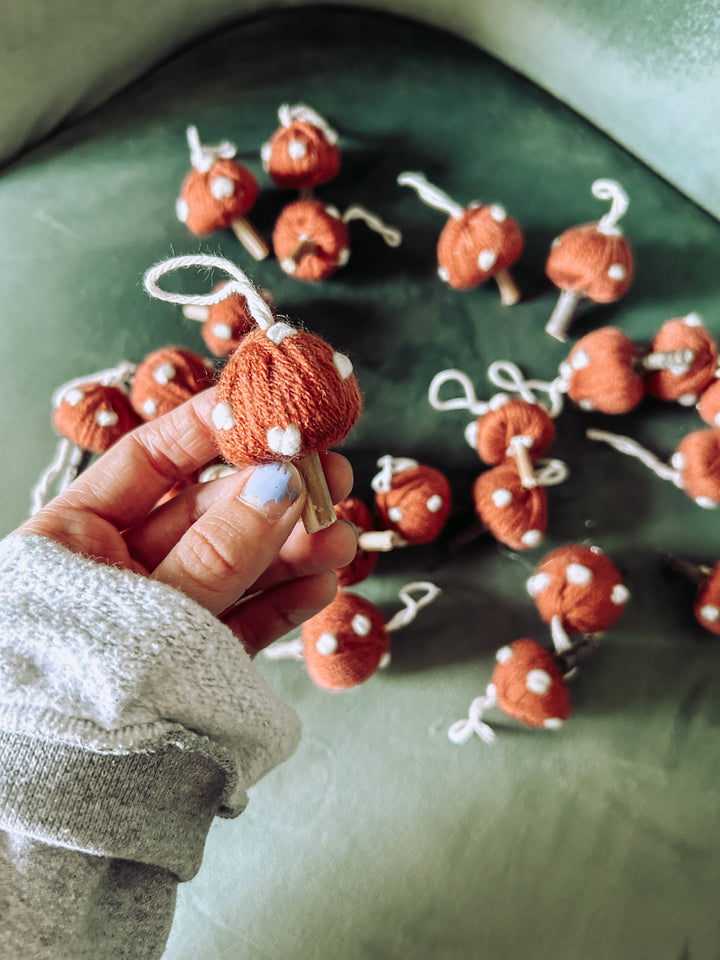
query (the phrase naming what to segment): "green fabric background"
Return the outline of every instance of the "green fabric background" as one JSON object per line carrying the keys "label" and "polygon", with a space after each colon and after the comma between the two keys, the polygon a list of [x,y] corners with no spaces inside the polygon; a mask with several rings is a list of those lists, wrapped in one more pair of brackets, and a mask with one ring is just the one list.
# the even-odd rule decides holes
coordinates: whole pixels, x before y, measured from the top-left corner
{"label": "green fabric background", "polygon": [[[625,432],[668,458],[683,435],[701,425],[696,412],[648,401],[635,414],[615,420],[568,408],[561,416],[552,453],[569,463],[570,480],[549,491],[550,529],[544,548],[520,556],[483,537],[453,552],[449,539],[380,558],[377,575],[357,588],[392,616],[402,584],[427,577],[443,587],[443,596],[393,641],[393,664],[354,692],[332,696],[313,687],[300,663],[260,661],[262,672],[304,719],[304,740],[296,756],[254,789],[248,811],[236,821],[213,825],[201,874],[182,889],[166,960],[355,960],[420,957],[454,960],[716,960],[720,952],[719,724],[720,649],[691,617],[693,588],[663,571],[660,557],[670,549],[704,563],[719,558],[720,514],[702,510],[637,463],[583,439],[589,424]],[[353,356],[367,411],[345,448],[356,469],[356,493],[367,498],[377,456],[411,456],[446,470],[456,495],[451,535],[470,521],[469,485],[482,467],[461,436],[467,416],[433,411],[425,399],[430,378],[442,367],[461,366],[488,397],[487,365],[499,357],[514,359],[531,376],[551,378],[568,350],[542,333],[556,295],[544,279],[543,262],[552,238],[566,226],[599,217],[605,208],[589,194],[596,176],[617,177],[632,198],[624,225],[636,251],[637,281],[621,304],[583,310],[571,335],[616,322],[635,340],[647,340],[666,319],[696,310],[719,337],[718,224],[612,141],[529,82],[449,35],[381,15],[337,10],[295,12],[263,18],[198,44],[7,170],[0,183],[0,272],[3,300],[0,430],[6,456],[0,521],[3,534],[26,514],[30,487],[53,453],[49,395],[63,381],[173,342],[202,351],[198,328],[168,305],[148,301],[139,283],[146,266],[175,252],[213,251],[235,258],[273,293],[279,307]],[[341,208],[360,202],[405,231],[404,244],[394,251],[356,222],[351,263],[323,286],[304,286],[284,276],[273,259],[252,264],[230,233],[199,242],[174,219],[174,197],[188,164],[184,130],[193,121],[208,141],[231,137],[263,186],[253,219],[266,236],[289,194],[272,188],[260,170],[258,147],[273,129],[280,102],[310,102],[340,130],[344,156],[342,175],[319,192]],[[494,712],[498,743],[451,746],[445,732],[489,682],[496,648],[520,636],[549,640],[523,584],[544,552],[574,539],[596,542],[624,569],[633,598],[626,614],[573,684],[574,715],[559,733],[530,732]],[[476,197],[503,203],[525,228],[527,247],[515,273],[525,299],[506,310],[490,286],[460,294],[435,277],[434,243],[445,219],[394,182],[402,169],[420,169],[463,204]],[[199,286],[202,280],[178,276],[177,288]]]}

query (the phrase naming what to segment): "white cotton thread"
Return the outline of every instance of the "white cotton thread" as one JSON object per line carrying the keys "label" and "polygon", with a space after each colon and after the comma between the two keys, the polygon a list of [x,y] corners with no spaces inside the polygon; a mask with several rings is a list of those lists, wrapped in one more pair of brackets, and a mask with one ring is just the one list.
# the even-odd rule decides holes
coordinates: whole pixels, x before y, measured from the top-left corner
{"label": "white cotton thread", "polygon": [[611,210],[603,216],[596,226],[599,233],[612,236],[623,236],[622,230],[617,225],[618,221],[623,217],[627,210],[629,203],[629,199],[625,191],[617,181],[609,179],[598,179],[592,185],[591,190],[593,195],[598,199],[611,201]]}
{"label": "white cotton thread", "polygon": [[[438,586],[431,582],[425,581],[407,583],[399,592],[399,598],[405,606],[394,615],[390,621],[386,623],[386,628],[389,633],[394,632],[412,623],[421,609],[435,601],[442,591]],[[412,594],[420,590],[420,596],[416,599]]]}
{"label": "white cotton thread", "polygon": [[229,159],[235,156],[237,149],[234,144],[226,140],[214,145],[205,145],[201,143],[197,126],[189,126],[186,131],[186,136],[190,152],[190,158],[192,166],[201,173],[207,173],[218,159]]}
{"label": "white cotton thread", "polygon": [[338,141],[338,134],[329,124],[325,118],[311,107],[305,104],[300,103],[295,105],[283,104],[278,108],[278,116],[280,124],[284,127],[288,127],[295,121],[306,122],[320,129],[326,140],[332,145],[336,145]]}
{"label": "white cotton thread", "polygon": [[285,660],[289,659],[304,662],[303,643],[301,638],[295,638],[287,641],[276,641],[263,649],[263,654],[267,659],[274,660]]}
{"label": "white cotton thread", "polygon": [[[74,406],[82,397],[76,399],[71,395],[78,390],[82,392],[82,388],[90,384],[99,384],[103,386],[112,386],[122,390],[125,394],[129,393],[131,382],[137,368],[137,364],[127,361],[123,361],[114,367],[108,368],[70,380],[61,385],[54,391],[51,400],[52,406],[55,410],[63,401],[69,402]],[[68,394],[72,396],[68,401]]]}
{"label": "white cotton thread", "polygon": [[619,452],[639,460],[661,479],[668,480],[681,488],[682,482],[680,470],[670,467],[653,454],[631,438],[596,429],[591,428],[585,431],[588,439],[606,443]]}
{"label": "white cotton thread", "polygon": [[512,394],[516,394],[526,402],[540,404],[534,391],[539,391],[547,395],[549,402],[548,414],[554,419],[562,412],[566,388],[565,383],[560,377],[552,381],[526,380],[518,366],[510,361],[500,359],[493,362],[488,369],[488,378],[493,384],[502,390]]}
{"label": "white cotton thread", "polygon": [[396,458],[389,455],[384,455],[377,460],[377,465],[380,469],[379,473],[374,476],[371,481],[371,489],[376,493],[388,493],[392,488],[392,481],[394,476],[407,470],[416,468],[419,464],[418,461],[408,458]]}
{"label": "white cotton thread", "polygon": [[469,708],[468,717],[454,722],[448,730],[448,737],[453,744],[460,745],[465,744],[475,735],[488,744],[492,744],[496,740],[496,735],[492,728],[482,720],[483,714],[497,703],[494,684],[489,684],[485,695],[474,699],[471,703]]}
{"label": "white cotton thread", "polygon": [[406,171],[398,175],[397,182],[400,186],[407,186],[413,188],[427,205],[444,212],[457,219],[463,216],[465,211],[463,207],[451,199],[447,194],[431,183],[427,179],[421,172]]}
{"label": "white cotton thread", "polygon": [[[151,266],[146,272],[143,278],[144,288],[150,297],[166,302],[182,305],[211,306],[224,300],[234,294],[240,294],[246,299],[249,314],[261,330],[266,330],[276,322],[270,308],[245,272],[226,258],[210,255],[172,257]],[[195,268],[209,271],[215,269],[224,271],[232,278],[210,294],[200,295],[174,293],[161,288],[158,281],[167,274],[182,269]]]}
{"label": "white cotton thread", "polygon": [[341,218],[343,223],[347,224],[353,220],[362,220],[372,230],[380,235],[389,247],[396,248],[402,243],[402,234],[400,230],[386,224],[376,215],[359,205],[352,205],[346,209]]}
{"label": "white cotton thread", "polygon": [[43,472],[31,491],[31,499],[30,516],[34,516],[46,503],[53,483],[63,474],[62,480],[58,486],[57,493],[61,493],[76,477],[83,457],[84,451],[67,438],[62,438],[57,445],[55,454],[50,464]]}
{"label": "white cotton thread", "polygon": [[[433,377],[428,390],[428,400],[432,407],[439,411],[466,410],[478,416],[484,415],[491,408],[488,402],[478,400],[472,381],[465,373],[457,369],[447,369],[439,372]],[[441,388],[447,383],[452,382],[459,384],[463,391],[462,395],[443,400],[439,399]]]}
{"label": "white cotton thread", "polygon": [[570,472],[565,462],[555,458],[541,458],[535,462],[535,469],[534,474],[537,485],[544,487],[558,485],[564,482],[568,479]]}

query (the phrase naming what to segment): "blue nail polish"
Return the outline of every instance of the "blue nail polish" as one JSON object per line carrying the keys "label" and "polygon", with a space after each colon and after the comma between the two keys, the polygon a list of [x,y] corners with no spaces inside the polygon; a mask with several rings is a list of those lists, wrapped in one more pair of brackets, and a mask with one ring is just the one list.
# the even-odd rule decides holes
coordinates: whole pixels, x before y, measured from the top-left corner
{"label": "blue nail polish", "polygon": [[283,464],[274,463],[258,466],[250,477],[245,488],[244,494],[257,500],[262,507],[273,501],[279,505],[288,497],[291,504],[297,497],[299,492],[295,472]]}

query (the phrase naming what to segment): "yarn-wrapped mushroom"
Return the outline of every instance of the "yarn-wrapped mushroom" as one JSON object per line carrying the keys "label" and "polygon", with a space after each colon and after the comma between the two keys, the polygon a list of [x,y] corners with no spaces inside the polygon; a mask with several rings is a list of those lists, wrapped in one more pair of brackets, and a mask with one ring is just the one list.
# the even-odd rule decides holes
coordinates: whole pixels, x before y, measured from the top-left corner
{"label": "yarn-wrapped mushroom", "polygon": [[567,229],[554,240],[545,267],[548,278],[562,291],[545,329],[548,334],[561,341],[565,341],[568,327],[579,304],[584,298],[599,303],[609,303],[620,299],[627,291],[632,281],[634,261],[631,249],[618,223],[627,210],[629,199],[620,184],[611,179],[598,179],[592,185],[592,195],[599,199],[611,201],[611,210],[597,222],[588,223]]}
{"label": "yarn-wrapped mushroom", "polygon": [[449,482],[441,471],[410,458],[398,458],[386,455],[378,459],[377,465],[380,469],[370,482],[375,495],[374,505],[381,522],[389,533],[394,534],[396,538],[390,540],[390,546],[430,543],[440,535],[444,527],[452,506],[452,496]]}
{"label": "yarn-wrapped mushroom", "polygon": [[[247,333],[225,366],[218,382],[212,417],[218,449],[227,462],[237,465],[291,459],[302,473],[308,490],[303,518],[306,527],[311,533],[333,523],[336,518],[318,453],[343,441],[360,416],[363,403],[350,359],[316,336],[276,319],[263,298],[244,272],[225,258],[208,256],[171,258],[150,268],[144,276],[145,289],[152,297],[174,303],[207,306],[237,291],[245,296],[257,328]],[[220,269],[232,278],[213,294],[198,296],[168,292],[159,287],[158,280],[167,273],[189,267]]]}
{"label": "yarn-wrapped mushroom", "polygon": [[358,548],[355,556],[351,562],[344,567],[336,570],[340,587],[347,587],[362,581],[372,574],[377,562],[378,550],[367,549],[367,538],[363,544],[363,538],[374,531],[374,522],[370,509],[363,501],[355,497],[349,497],[335,505],[335,511],[338,518],[352,523],[358,532]]}
{"label": "yarn-wrapped mushroom", "polygon": [[718,371],[718,349],[714,339],[704,326],[699,314],[691,313],[685,316],[672,319],[663,324],[651,342],[651,349],[654,355],[686,355],[690,362],[661,366],[647,373],[645,378],[648,393],[655,398],[676,402],[684,406],[692,406],[697,403],[703,391],[713,383]]}
{"label": "yarn-wrapped mushroom", "polygon": [[278,110],[279,127],[261,149],[262,166],[278,186],[308,192],[314,187],[332,180],[339,173],[341,160],[337,133],[319,113],[305,104],[282,104]]}
{"label": "yarn-wrapped mushroom", "polygon": [[476,288],[493,278],[498,286],[502,303],[509,306],[518,302],[521,295],[508,269],[519,259],[525,244],[521,228],[507,213],[506,209],[500,203],[482,204],[476,201],[464,208],[436,186],[430,183],[421,172],[403,172],[396,178],[399,185],[412,187],[427,205],[449,214],[450,218],[440,234],[437,245],[438,275],[454,289],[465,290]]}
{"label": "yarn-wrapped mushroom", "polygon": [[130,403],[139,417],[144,420],[152,420],[167,413],[214,383],[215,375],[211,364],[198,354],[178,347],[168,346],[149,353],[137,366],[130,391]]}
{"label": "yarn-wrapped mushroom", "polygon": [[667,566],[674,571],[683,575],[697,586],[697,591],[693,606],[693,613],[698,623],[706,630],[715,635],[720,635],[720,561],[712,565],[696,564],[674,555],[670,555],[665,558]]}
{"label": "yarn-wrapped mushroom", "polygon": [[227,141],[212,146],[201,144],[197,127],[191,126],[186,130],[192,166],[182,185],[176,204],[176,216],[196,235],[206,235],[230,228],[250,254],[257,260],[263,259],[270,253],[266,243],[246,216],[255,203],[260,189],[252,172],[232,159],[237,152],[235,145]]}
{"label": "yarn-wrapped mushroom", "polygon": [[[184,317],[202,323],[201,335],[210,352],[219,357],[227,357],[236,349],[244,335],[256,325],[250,313],[246,298],[241,294],[236,292],[209,306],[186,305],[182,310]],[[270,308],[274,308],[272,296],[268,291],[260,289],[260,293]],[[218,284],[216,290],[223,284]]]}

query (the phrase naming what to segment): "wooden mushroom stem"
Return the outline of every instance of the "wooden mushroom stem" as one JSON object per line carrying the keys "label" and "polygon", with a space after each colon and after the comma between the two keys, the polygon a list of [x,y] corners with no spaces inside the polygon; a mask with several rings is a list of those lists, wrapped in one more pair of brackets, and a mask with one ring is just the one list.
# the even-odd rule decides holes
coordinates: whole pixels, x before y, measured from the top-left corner
{"label": "wooden mushroom stem", "polygon": [[668,371],[679,376],[686,374],[690,369],[695,357],[695,351],[689,348],[680,348],[668,351],[652,351],[638,358],[638,366],[647,371]]}
{"label": "wooden mushroom stem", "polygon": [[561,652],[555,654],[555,659],[564,676],[566,677],[573,673],[577,669],[578,665],[592,657],[599,648],[599,641],[595,636],[589,635],[575,641],[566,649]]}
{"label": "wooden mushroom stem", "polygon": [[263,239],[252,224],[245,217],[238,217],[231,222],[230,226],[237,238],[243,245],[248,252],[258,261],[266,258],[269,253],[269,248]]}
{"label": "wooden mushroom stem", "polygon": [[358,541],[358,545],[359,549],[369,552],[388,552],[396,548],[408,545],[394,530],[384,530],[382,531],[364,531],[359,534]]}
{"label": "wooden mushroom stem", "polygon": [[508,451],[515,461],[517,465],[522,486],[527,489],[535,488],[538,485],[529,453],[529,448],[532,444],[532,439],[521,435],[516,435],[511,438]]}
{"label": "wooden mushroom stem", "polygon": [[313,254],[317,248],[317,242],[311,238],[305,238],[300,240],[292,252],[283,258],[281,265],[283,269],[286,273],[294,274],[302,258],[309,255]]}
{"label": "wooden mushroom stem", "polygon": [[565,342],[567,338],[567,329],[579,304],[583,297],[579,292],[569,289],[565,289],[561,292],[551,316],[546,325],[545,330],[548,334],[561,342]]}
{"label": "wooden mushroom stem", "polygon": [[302,476],[306,486],[307,495],[302,514],[302,519],[307,533],[317,532],[330,526],[336,521],[337,517],[319,456],[317,452],[313,451],[298,458],[293,461]]}
{"label": "wooden mushroom stem", "polygon": [[188,319],[204,323],[206,322],[209,316],[209,307],[195,304],[187,304],[182,307],[182,314]]}
{"label": "wooden mushroom stem", "polygon": [[521,294],[510,273],[507,269],[499,269],[493,276],[499,290],[502,304],[507,306],[511,306],[517,303],[521,299]]}
{"label": "wooden mushroom stem", "polygon": [[678,573],[695,584],[699,585],[703,583],[712,572],[712,567],[700,564],[696,564],[675,555],[667,554],[664,559],[664,563],[670,569]]}

